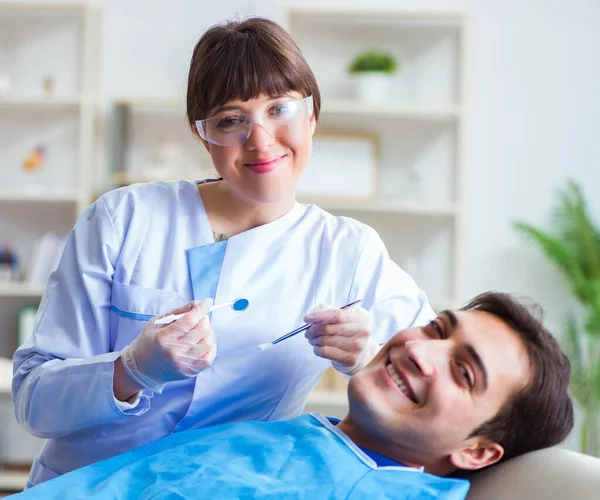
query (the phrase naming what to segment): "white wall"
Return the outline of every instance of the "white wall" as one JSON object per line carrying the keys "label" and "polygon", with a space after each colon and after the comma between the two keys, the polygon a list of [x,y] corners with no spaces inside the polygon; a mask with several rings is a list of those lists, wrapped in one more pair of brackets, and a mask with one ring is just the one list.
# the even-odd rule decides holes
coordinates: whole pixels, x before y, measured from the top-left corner
{"label": "white wall", "polygon": [[[465,298],[487,289],[496,289],[528,295],[545,306],[550,325],[559,325],[566,306],[567,295],[562,281],[536,250],[516,236],[509,223],[517,217],[537,223],[545,222],[557,190],[571,176],[584,185],[596,218],[600,221],[600,60],[600,0],[422,0],[417,2],[391,1],[379,3],[426,9],[463,9],[469,17],[470,41],[468,56],[469,100],[467,164],[466,286]],[[105,10],[105,46],[103,96],[105,104],[114,96],[179,96],[184,95],[188,63],[194,43],[207,27],[226,18],[261,15],[283,22],[283,6],[298,4],[301,0],[219,0],[93,0]],[[331,0],[331,5],[345,5],[347,0]],[[324,2],[310,0],[301,3],[320,5]]]}
{"label": "white wall", "polygon": [[[551,324],[559,325],[567,296],[562,281],[536,250],[516,236],[509,223],[517,217],[537,223],[545,223],[556,192],[570,175],[583,183],[590,199],[600,195],[600,92],[600,2],[596,0],[448,0],[409,2],[399,0],[379,3],[426,9],[463,9],[469,17],[468,83],[467,200],[465,298],[490,288],[528,295],[545,306]],[[283,7],[298,4],[293,0],[222,0],[218,2],[191,0],[93,0],[105,11],[105,46],[103,96],[107,103],[113,96],[184,96],[188,63],[194,43],[207,27],[222,20],[249,15],[261,15],[283,22]],[[600,200],[591,200],[594,212],[600,221]],[[330,5],[345,5],[347,0],[330,0]],[[303,4],[323,4],[315,0]]]}

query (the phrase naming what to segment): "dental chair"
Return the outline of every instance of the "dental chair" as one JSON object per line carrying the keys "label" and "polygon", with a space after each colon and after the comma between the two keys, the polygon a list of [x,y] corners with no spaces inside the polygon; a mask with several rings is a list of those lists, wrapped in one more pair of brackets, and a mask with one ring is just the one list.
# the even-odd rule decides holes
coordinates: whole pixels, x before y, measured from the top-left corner
{"label": "dental chair", "polygon": [[472,485],[466,500],[600,500],[600,459],[555,447],[526,454],[473,474],[468,478]]}

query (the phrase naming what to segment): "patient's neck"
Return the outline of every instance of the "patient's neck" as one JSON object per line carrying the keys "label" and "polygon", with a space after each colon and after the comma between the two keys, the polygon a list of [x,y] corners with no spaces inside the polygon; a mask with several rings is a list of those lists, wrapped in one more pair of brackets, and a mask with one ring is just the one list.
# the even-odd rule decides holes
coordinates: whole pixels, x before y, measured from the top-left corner
{"label": "patient's neck", "polygon": [[343,420],[338,423],[337,428],[345,434],[357,445],[385,456],[408,467],[423,468],[426,472],[440,476],[448,475],[452,470],[445,461],[439,461],[427,462],[415,460],[414,454],[400,443],[379,439],[376,434],[368,432],[356,424],[350,416],[346,416]]}

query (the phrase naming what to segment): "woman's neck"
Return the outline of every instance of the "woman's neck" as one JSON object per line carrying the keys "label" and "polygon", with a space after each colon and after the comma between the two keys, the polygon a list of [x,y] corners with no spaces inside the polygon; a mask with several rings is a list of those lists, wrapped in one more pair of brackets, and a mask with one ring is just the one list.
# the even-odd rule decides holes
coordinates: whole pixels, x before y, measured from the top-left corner
{"label": "woman's neck", "polygon": [[232,236],[279,219],[290,211],[295,203],[294,197],[271,203],[256,203],[237,196],[229,187],[225,181],[221,180],[198,185],[198,188],[211,225],[212,231]]}

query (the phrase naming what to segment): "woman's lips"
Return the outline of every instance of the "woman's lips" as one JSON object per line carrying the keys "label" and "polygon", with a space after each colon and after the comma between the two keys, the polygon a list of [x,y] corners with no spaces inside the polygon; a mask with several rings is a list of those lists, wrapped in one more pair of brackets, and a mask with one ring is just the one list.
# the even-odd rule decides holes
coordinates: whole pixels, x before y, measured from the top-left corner
{"label": "woman's lips", "polygon": [[259,174],[268,173],[274,170],[279,166],[285,155],[281,156],[262,160],[257,160],[250,162],[244,163],[245,166],[254,172]]}

